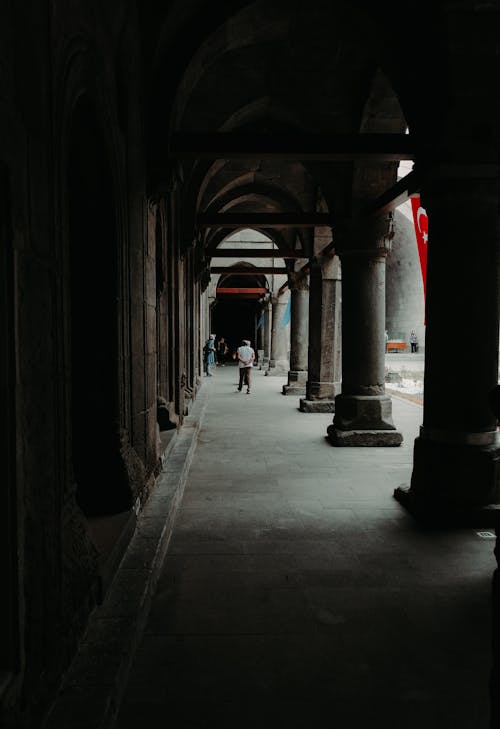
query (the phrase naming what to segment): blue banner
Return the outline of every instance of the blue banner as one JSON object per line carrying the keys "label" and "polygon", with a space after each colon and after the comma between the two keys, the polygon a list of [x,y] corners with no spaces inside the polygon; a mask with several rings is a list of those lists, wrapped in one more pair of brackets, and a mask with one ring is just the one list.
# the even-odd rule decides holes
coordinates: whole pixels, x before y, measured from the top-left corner
{"label": "blue banner", "polygon": [[262,310],[261,313],[260,317],[257,324],[257,329],[258,329],[264,326],[264,310]]}
{"label": "blue banner", "polygon": [[288,300],[286,309],[283,316],[282,320],[280,324],[280,328],[284,328],[285,327],[290,323],[291,317],[291,295]]}

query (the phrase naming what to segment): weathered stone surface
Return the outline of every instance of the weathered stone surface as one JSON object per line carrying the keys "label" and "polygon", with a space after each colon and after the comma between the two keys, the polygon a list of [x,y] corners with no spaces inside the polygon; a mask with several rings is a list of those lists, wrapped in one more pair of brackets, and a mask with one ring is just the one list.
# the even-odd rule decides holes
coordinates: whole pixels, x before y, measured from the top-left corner
{"label": "weathered stone surface", "polygon": [[335,401],[326,399],[324,400],[309,400],[306,398],[301,398],[300,401],[299,408],[302,412],[309,413],[335,413]]}
{"label": "weathered stone surface", "polygon": [[293,395],[297,396],[301,395],[305,395],[306,391],[305,385],[293,384],[289,384],[287,385],[283,385],[282,392],[283,395]]}
{"label": "weathered stone surface", "polygon": [[329,439],[332,445],[339,446],[387,446],[385,447],[400,446],[404,439],[401,432],[394,430],[357,430],[345,431],[337,429],[332,425],[327,430]]}

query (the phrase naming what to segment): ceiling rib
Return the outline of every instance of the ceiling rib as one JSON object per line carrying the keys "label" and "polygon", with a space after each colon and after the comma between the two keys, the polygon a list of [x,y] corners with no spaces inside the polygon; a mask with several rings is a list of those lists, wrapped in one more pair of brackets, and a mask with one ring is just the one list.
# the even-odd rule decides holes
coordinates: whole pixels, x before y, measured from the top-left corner
{"label": "ceiling rib", "polygon": [[238,258],[242,259],[255,258],[265,258],[272,259],[276,258],[289,259],[301,259],[306,257],[302,251],[286,251],[275,249],[262,249],[240,248],[232,249],[216,248],[207,255],[212,258]]}
{"label": "ceiling rib", "polygon": [[197,228],[228,228],[235,229],[244,227],[273,228],[298,228],[331,226],[331,217],[329,213],[313,212],[295,212],[293,213],[200,213],[197,217]]}
{"label": "ceiling rib", "polygon": [[240,276],[251,276],[256,277],[262,274],[274,274],[278,275],[281,274],[286,275],[288,272],[285,267],[257,267],[249,269],[249,268],[238,267],[233,265],[234,266],[212,266],[209,271],[214,274],[234,274]]}

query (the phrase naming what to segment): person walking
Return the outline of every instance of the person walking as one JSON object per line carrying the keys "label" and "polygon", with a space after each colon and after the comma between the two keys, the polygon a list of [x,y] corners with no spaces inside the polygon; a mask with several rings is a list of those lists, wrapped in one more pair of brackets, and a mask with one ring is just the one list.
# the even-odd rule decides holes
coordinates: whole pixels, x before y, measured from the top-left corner
{"label": "person walking", "polygon": [[220,366],[225,366],[226,359],[228,352],[228,346],[226,342],[224,337],[221,337],[217,345],[217,361]]}
{"label": "person walking", "polygon": [[212,366],[215,362],[215,334],[210,334],[208,339],[205,344],[203,350],[204,357],[205,371],[206,376],[212,376],[211,369]]}
{"label": "person walking", "polygon": [[411,351],[413,353],[417,353],[418,351],[418,340],[417,335],[415,329],[411,329],[409,341],[410,341]]}
{"label": "person walking", "polygon": [[241,392],[244,384],[247,386],[247,394],[250,394],[251,382],[251,371],[255,357],[255,351],[250,345],[250,341],[245,339],[244,339],[241,346],[237,350],[237,355],[239,367],[239,377],[238,392]]}

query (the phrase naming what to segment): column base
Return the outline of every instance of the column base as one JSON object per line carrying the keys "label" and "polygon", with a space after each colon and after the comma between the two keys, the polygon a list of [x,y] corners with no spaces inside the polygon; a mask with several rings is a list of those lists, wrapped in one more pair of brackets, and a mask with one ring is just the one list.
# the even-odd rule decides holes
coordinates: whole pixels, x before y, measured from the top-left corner
{"label": "column base", "polygon": [[410,485],[401,485],[394,492],[394,497],[418,520],[428,524],[453,524],[483,526],[495,526],[500,515],[500,448],[499,444],[482,446],[436,442],[420,435],[414,442],[414,464]]}
{"label": "column base", "polygon": [[294,395],[296,396],[305,395],[306,391],[305,385],[301,386],[297,384],[290,385],[284,385],[282,389],[282,395]]}
{"label": "column base", "polygon": [[282,377],[287,374],[288,366],[287,362],[271,360],[270,359],[268,368],[265,371],[265,375],[274,375]]}
{"label": "column base", "polygon": [[338,446],[357,447],[361,446],[372,447],[393,447],[401,445],[403,441],[403,437],[402,433],[396,430],[342,430],[338,429],[332,424],[327,428],[328,438],[332,445]]}
{"label": "column base", "polygon": [[388,395],[349,395],[339,394],[334,401],[336,405],[334,421],[327,430],[329,439],[332,444],[338,446],[368,446],[372,447],[383,446],[399,446],[403,441],[403,436],[401,432],[396,430],[392,418],[392,401]]}
{"label": "column base", "polygon": [[335,413],[335,401],[326,399],[322,400],[309,400],[306,398],[300,398],[299,408],[301,412],[310,413]]}
{"label": "column base", "polygon": [[306,395],[307,370],[290,370],[288,373],[288,384],[283,386],[283,395]]}
{"label": "column base", "polygon": [[430,528],[440,528],[452,526],[478,528],[497,528],[500,524],[500,504],[489,504],[482,507],[472,508],[468,510],[458,510],[450,505],[450,509],[442,508],[433,508],[431,504],[425,509],[415,496],[409,484],[402,484],[394,490],[393,496],[419,523]]}

